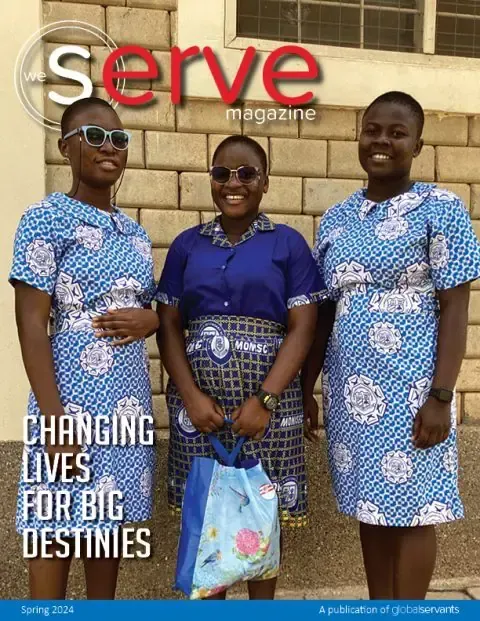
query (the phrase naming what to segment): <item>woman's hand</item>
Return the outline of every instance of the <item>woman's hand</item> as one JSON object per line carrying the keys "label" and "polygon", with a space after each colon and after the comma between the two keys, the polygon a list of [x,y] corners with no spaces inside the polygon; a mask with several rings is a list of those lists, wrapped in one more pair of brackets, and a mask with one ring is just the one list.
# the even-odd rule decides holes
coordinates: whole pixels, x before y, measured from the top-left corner
{"label": "woman's hand", "polygon": [[212,398],[198,390],[193,397],[185,406],[189,417],[192,423],[197,430],[203,433],[215,432],[223,426],[224,422],[224,414],[221,408]]}
{"label": "woman's hand", "polygon": [[310,441],[318,442],[319,438],[318,434],[319,424],[319,406],[313,394],[305,396],[303,401],[304,413],[304,437]]}
{"label": "woman's hand", "polygon": [[449,434],[451,425],[451,405],[447,403],[441,403],[430,396],[425,403],[419,410],[415,418],[413,432],[413,441],[416,448],[421,449],[429,448],[446,440]]}
{"label": "woman's hand", "polygon": [[259,400],[256,396],[252,396],[233,412],[232,418],[235,422],[232,428],[233,432],[241,436],[247,436],[259,441],[264,436],[270,420],[270,414],[261,404]]}
{"label": "woman's hand", "polygon": [[[55,428],[55,434],[48,433],[46,434],[44,450],[48,457],[52,471],[56,468],[56,480],[68,480],[79,475],[79,470],[76,463],[76,458],[78,454],[82,453],[82,447],[76,441],[70,442],[67,438],[63,438],[63,442],[59,442],[60,433],[59,422],[58,418],[50,417],[47,421],[52,429]],[[64,453],[68,457],[64,463],[61,457]],[[56,454],[60,456],[55,464]],[[52,443],[52,437],[56,440]],[[65,464],[69,468],[64,468]]]}
{"label": "woman's hand", "polygon": [[92,320],[92,324],[96,338],[115,337],[124,337],[110,343],[113,347],[128,344],[140,339],[144,338],[156,332],[159,326],[159,319],[157,314],[153,309],[131,308],[109,309],[107,313]]}
{"label": "woman's hand", "polygon": [[80,472],[77,466],[76,459],[77,455],[82,453],[82,447],[76,443],[65,442],[61,444],[52,444],[47,442],[45,446],[45,451],[48,456],[51,469],[55,468],[55,456],[58,455],[67,454],[68,458],[65,464],[70,467],[66,470],[62,467],[63,463],[60,459],[56,466],[58,469],[56,473],[56,479],[61,481],[68,480],[79,475]]}

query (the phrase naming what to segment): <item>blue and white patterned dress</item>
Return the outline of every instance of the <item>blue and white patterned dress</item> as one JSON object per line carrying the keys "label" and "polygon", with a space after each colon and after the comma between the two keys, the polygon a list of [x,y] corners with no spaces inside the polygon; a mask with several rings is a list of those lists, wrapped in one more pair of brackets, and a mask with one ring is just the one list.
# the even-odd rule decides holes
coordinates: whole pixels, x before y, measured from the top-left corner
{"label": "blue and white patterned dress", "polygon": [[381,203],[366,200],[366,189],[360,190],[327,211],[318,232],[314,254],[331,299],[336,302],[336,317],[326,356],[323,383],[325,422],[330,467],[336,499],[340,511],[363,522],[387,526],[417,526],[447,522],[462,518],[465,512],[458,491],[455,401],[452,407],[452,428],[447,441],[426,450],[415,449],[411,439],[415,415],[428,396],[435,368],[439,312],[437,292],[477,279],[480,275],[480,248],[465,207],[458,197],[431,184],[415,183],[408,192]]}
{"label": "blue and white patterned dress", "polygon": [[[13,264],[9,278],[10,282],[21,281],[52,296],[51,327],[51,340],[57,384],[65,413],[75,417],[109,416],[111,426],[114,418],[152,416],[151,392],[148,358],[144,339],[121,347],[111,347],[111,338],[97,339],[91,326],[92,318],[106,312],[108,308],[143,307],[151,302],[155,288],[150,240],[142,227],[117,209],[111,214],[58,193],[53,193],[40,202],[31,206],[23,215],[16,233]],[[19,486],[17,513],[17,530],[22,533],[25,528],[78,529],[88,528],[115,529],[121,522],[106,520],[83,521],[81,513],[81,491],[91,490],[102,496],[116,489],[123,494],[123,522],[143,521],[150,517],[152,505],[152,479],[155,463],[154,446],[136,444],[105,446],[96,443],[84,447],[90,454],[90,482],[84,483],[47,482],[45,467],[35,483],[24,483],[24,467]],[[55,491],[64,490],[71,493],[71,520],[40,520],[36,509],[27,521],[23,516],[24,490],[48,490]],[[24,453],[31,475],[38,455],[44,451],[38,443],[31,446],[25,445]],[[34,395],[30,392],[28,413],[38,417],[40,413]],[[31,425],[31,438],[38,437],[39,425]]]}

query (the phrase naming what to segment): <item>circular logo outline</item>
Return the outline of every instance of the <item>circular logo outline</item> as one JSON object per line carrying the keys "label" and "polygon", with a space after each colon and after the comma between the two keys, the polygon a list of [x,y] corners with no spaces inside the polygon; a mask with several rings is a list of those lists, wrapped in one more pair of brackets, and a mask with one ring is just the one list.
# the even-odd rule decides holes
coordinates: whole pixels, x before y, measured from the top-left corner
{"label": "circular logo outline", "polygon": [[[184,406],[183,406],[178,409],[176,416],[176,421],[181,435],[187,438],[192,438],[199,437],[200,433],[193,425]],[[187,419],[188,423],[184,420]]]}
{"label": "circular logo outline", "polygon": [[286,504],[286,508],[292,509],[298,506],[299,498],[299,484],[296,476],[291,475],[284,478],[281,482],[281,495],[283,499]]}
{"label": "circular logo outline", "polygon": [[216,322],[211,320],[207,320],[207,321],[203,323],[199,330],[200,334],[200,338],[206,340],[215,336],[224,335],[224,331],[222,327]]}
{"label": "circular logo outline", "polygon": [[[119,47],[117,45],[109,35],[96,26],[87,23],[79,20],[60,20],[44,26],[34,33],[22,46],[17,56],[14,68],[14,85],[15,91],[20,102],[26,113],[35,121],[44,127],[56,131],[60,131],[60,123],[49,119],[37,110],[30,100],[25,92],[25,86],[22,79],[24,72],[24,65],[26,60],[34,45],[43,39],[43,37],[53,32],[64,29],[75,29],[84,31],[96,36],[111,52]],[[121,94],[125,91],[126,80],[124,77],[119,83]],[[123,58],[120,56],[121,70],[125,71],[125,64]],[[110,103],[114,109],[118,106],[118,102],[111,99]],[[82,98],[78,96],[77,100]]]}
{"label": "circular logo outline", "polygon": [[[230,342],[228,338],[223,334],[218,335],[213,337],[207,342],[207,353],[213,362],[214,362],[218,365],[223,366],[229,361],[232,356],[232,351]],[[220,340],[222,344],[221,348],[219,344]]]}
{"label": "circular logo outline", "polygon": [[273,483],[265,483],[261,485],[260,484],[259,491],[260,495],[266,500],[273,500],[276,498],[277,494],[275,487]]}

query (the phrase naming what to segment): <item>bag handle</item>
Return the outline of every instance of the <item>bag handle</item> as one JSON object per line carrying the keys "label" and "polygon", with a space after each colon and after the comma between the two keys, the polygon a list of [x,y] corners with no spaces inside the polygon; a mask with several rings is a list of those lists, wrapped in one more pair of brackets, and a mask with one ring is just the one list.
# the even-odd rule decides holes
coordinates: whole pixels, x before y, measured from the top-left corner
{"label": "bag handle", "polygon": [[[212,446],[217,454],[224,463],[228,466],[233,467],[239,455],[246,438],[245,436],[240,437],[231,453],[228,452],[224,446],[220,441],[213,433],[209,433],[208,436]],[[226,423],[233,423],[234,421],[228,418],[224,418]]]}

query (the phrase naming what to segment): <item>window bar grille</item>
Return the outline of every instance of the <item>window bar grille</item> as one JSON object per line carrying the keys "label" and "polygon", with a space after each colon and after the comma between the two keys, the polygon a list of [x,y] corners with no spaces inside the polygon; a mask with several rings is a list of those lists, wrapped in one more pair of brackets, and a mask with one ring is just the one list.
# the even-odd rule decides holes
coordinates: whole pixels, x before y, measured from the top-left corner
{"label": "window bar grille", "polygon": [[480,15],[456,13],[442,11],[437,13],[439,16],[450,17],[457,19],[475,20],[479,20],[480,19]]}
{"label": "window bar grille", "polygon": [[[301,43],[309,40],[304,31],[304,19],[303,10],[305,6],[334,7],[339,11],[340,18],[337,24],[338,28],[337,43],[325,43],[325,45],[337,45],[342,46],[342,28],[344,18],[348,23],[348,18],[343,16],[343,11],[354,9],[358,10],[358,18],[356,22],[359,34],[355,47],[362,49],[370,48],[368,41],[368,24],[370,15],[367,11],[381,15],[391,14],[404,15],[413,15],[413,47],[410,51],[422,52],[430,54],[435,54],[436,9],[437,5],[437,0],[419,0],[416,7],[387,6],[382,3],[373,4],[368,0],[294,0],[290,0],[293,9],[290,14],[290,19],[297,22],[294,32],[295,39]],[[256,24],[246,36],[260,36],[263,28],[261,10],[256,15]],[[276,35],[272,38],[281,40],[281,16],[279,16]],[[400,30],[397,34],[397,49],[403,47],[399,42]],[[282,5],[285,0],[276,0]],[[392,26],[386,28],[391,32]],[[272,22],[272,18],[267,18]]]}
{"label": "window bar grille", "polygon": [[393,6],[382,6],[371,4],[366,0],[360,0],[359,4],[351,3],[347,1],[297,0],[298,12],[298,22],[299,42],[301,42],[301,4],[317,4],[321,6],[337,7],[341,10],[346,7],[359,8],[359,49],[365,49],[365,11],[370,9],[384,13],[388,12],[414,15],[416,19],[424,15],[424,24],[426,20],[425,10],[428,5],[430,16],[430,24],[431,30],[430,37],[426,41],[425,30],[424,32],[422,48],[418,51],[425,51],[425,44],[430,51],[425,53],[434,53],[435,49],[435,22],[436,0],[424,0],[423,4],[424,11],[419,10],[419,8],[413,8]]}
{"label": "window bar grille", "polygon": [[[366,9],[374,9],[382,12],[409,13],[415,14],[419,13],[418,9],[403,7],[401,8],[393,6],[381,6],[373,4],[368,4],[368,0],[360,0],[360,6]],[[317,4],[321,6],[334,6],[342,8],[349,7],[354,8],[358,8],[359,4],[338,1],[334,2],[318,0],[314,1],[301,0],[297,0],[298,3],[311,4]],[[427,4],[434,1],[436,5],[436,0],[425,0]]]}
{"label": "window bar grille", "polygon": [[[441,3],[437,3],[436,42],[435,52],[441,55],[480,58],[480,36],[479,38],[480,15],[476,12],[477,7],[468,2],[467,7],[461,2],[456,2],[455,5],[459,10],[448,10],[453,4],[453,2],[447,4],[446,10],[441,10]],[[469,11],[464,13],[461,9],[462,6]],[[448,26],[443,20],[448,19]]]}

